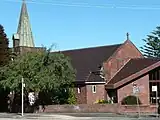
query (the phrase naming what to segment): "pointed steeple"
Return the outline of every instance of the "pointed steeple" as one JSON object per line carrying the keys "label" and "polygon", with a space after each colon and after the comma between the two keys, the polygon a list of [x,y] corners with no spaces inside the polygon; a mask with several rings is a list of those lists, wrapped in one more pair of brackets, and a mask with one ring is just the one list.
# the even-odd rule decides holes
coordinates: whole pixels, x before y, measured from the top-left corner
{"label": "pointed steeple", "polygon": [[35,46],[34,43],[32,32],[30,23],[28,14],[27,9],[26,3],[25,0],[23,0],[22,6],[21,9],[20,17],[19,21],[18,28],[17,32],[19,40],[19,44],[18,46],[34,47]]}

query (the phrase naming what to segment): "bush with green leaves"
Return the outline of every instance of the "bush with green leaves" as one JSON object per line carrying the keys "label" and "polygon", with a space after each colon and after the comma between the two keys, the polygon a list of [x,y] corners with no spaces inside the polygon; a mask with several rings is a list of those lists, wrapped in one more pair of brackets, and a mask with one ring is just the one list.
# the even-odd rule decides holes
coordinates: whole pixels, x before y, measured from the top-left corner
{"label": "bush with green leaves", "polygon": [[[137,105],[137,97],[132,95],[130,95],[124,98],[123,99],[121,103],[123,105]],[[138,97],[138,104],[141,104],[141,102]]]}

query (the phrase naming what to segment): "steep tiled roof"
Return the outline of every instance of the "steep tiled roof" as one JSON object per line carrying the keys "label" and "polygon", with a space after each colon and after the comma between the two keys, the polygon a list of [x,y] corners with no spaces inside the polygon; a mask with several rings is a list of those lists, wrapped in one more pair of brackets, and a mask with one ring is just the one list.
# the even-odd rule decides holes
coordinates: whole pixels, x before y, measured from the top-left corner
{"label": "steep tiled roof", "polygon": [[20,16],[18,27],[17,34],[14,34],[15,39],[19,39],[19,43],[18,47],[19,46],[34,47],[35,46],[34,43],[32,32],[30,23],[29,18],[28,12],[27,11],[27,7],[25,1],[26,0],[23,0],[21,11]]}
{"label": "steep tiled roof", "polygon": [[[90,72],[92,72],[97,71],[99,66],[113,54],[121,44],[117,44],[117,45],[104,46],[89,48],[79,49],[64,51],[61,52],[72,59],[71,60],[73,66],[76,70],[77,74],[76,75],[76,80],[79,81],[84,81],[88,80],[91,81],[97,79],[97,75],[95,78],[95,75],[91,74],[90,76]],[[101,82],[100,76],[98,80],[100,80]]]}
{"label": "steep tiled roof", "polygon": [[140,71],[154,64],[154,63],[158,63],[156,62],[160,61],[160,59],[146,58],[134,58],[136,59],[131,59],[116,75],[112,78],[108,84],[111,85],[112,85],[119,82],[120,81]]}

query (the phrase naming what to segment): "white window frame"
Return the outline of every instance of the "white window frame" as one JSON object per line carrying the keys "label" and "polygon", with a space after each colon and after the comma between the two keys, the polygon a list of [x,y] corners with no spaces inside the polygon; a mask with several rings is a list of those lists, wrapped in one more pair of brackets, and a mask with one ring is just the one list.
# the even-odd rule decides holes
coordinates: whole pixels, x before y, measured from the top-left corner
{"label": "white window frame", "polygon": [[78,87],[77,90],[77,91],[80,95],[81,92],[81,89],[82,88]]}
{"label": "white window frame", "polygon": [[92,93],[96,93],[96,85],[92,85]]}

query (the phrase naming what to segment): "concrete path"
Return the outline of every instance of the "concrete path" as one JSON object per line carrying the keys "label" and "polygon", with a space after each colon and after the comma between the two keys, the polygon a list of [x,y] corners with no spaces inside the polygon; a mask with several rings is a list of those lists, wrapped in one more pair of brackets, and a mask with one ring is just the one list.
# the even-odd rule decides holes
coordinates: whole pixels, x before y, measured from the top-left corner
{"label": "concrete path", "polygon": [[[58,114],[54,113],[56,114],[24,114],[24,115],[22,118],[20,115],[14,114],[0,113],[0,120],[19,120],[17,119],[22,120],[137,120],[138,118],[129,117],[121,116],[107,116],[107,113],[106,115],[98,113],[90,113],[90,115],[86,117],[84,115],[80,117],[78,112],[76,115],[76,113],[73,115],[69,114],[71,115]],[[160,120],[160,119],[153,117],[141,117],[143,118],[139,118],[139,120]],[[97,116],[94,115],[97,114]]]}

